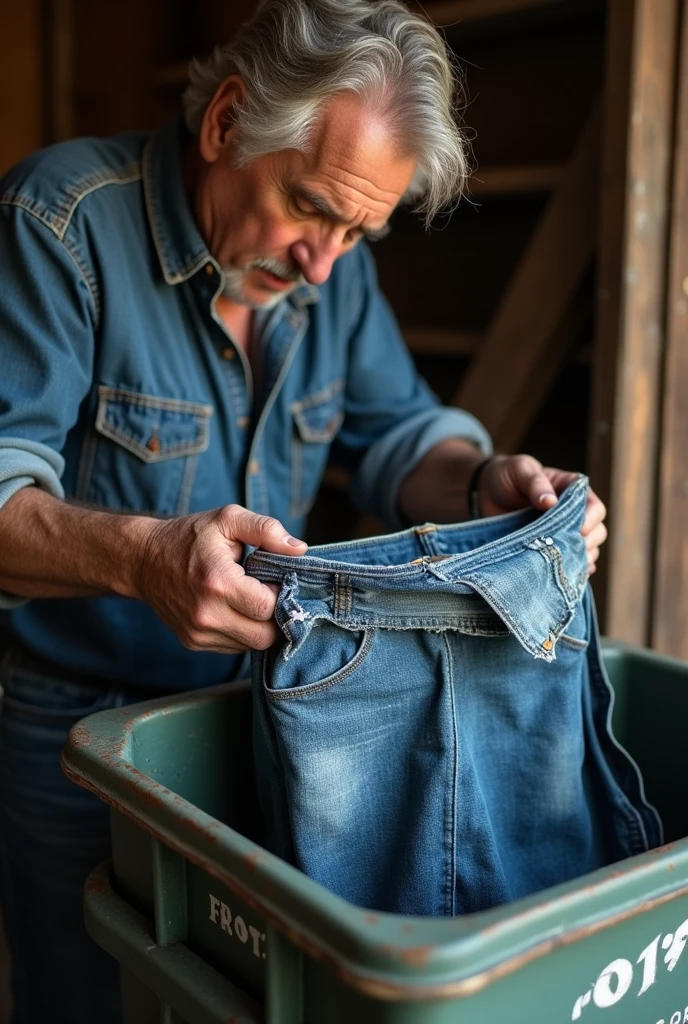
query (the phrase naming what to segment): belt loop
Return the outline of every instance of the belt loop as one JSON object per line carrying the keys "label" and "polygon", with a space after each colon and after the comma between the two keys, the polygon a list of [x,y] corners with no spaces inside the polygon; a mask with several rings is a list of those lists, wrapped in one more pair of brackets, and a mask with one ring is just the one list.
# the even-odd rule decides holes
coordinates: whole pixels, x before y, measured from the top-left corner
{"label": "belt loop", "polygon": [[417,538],[420,547],[424,555],[433,556],[441,553],[436,542],[437,525],[430,523],[424,525],[414,527],[413,530]]}
{"label": "belt loop", "polygon": [[348,618],[351,612],[352,602],[352,588],[349,575],[343,574],[335,573],[334,578],[334,613],[335,619]]}

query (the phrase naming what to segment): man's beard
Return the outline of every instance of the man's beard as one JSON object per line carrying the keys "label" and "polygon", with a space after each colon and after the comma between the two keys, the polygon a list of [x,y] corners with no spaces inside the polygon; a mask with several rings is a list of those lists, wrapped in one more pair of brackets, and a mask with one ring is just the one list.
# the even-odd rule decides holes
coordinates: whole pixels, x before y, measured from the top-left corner
{"label": "man's beard", "polygon": [[[306,282],[303,276],[299,270],[279,260],[265,257],[253,260],[240,270],[227,266],[223,268],[224,277],[223,296],[231,301],[256,309],[270,309],[278,304],[295,289]],[[292,287],[287,290],[279,290],[262,301],[248,299],[245,291],[245,280],[253,269],[264,269],[274,274],[284,280],[292,282]]]}

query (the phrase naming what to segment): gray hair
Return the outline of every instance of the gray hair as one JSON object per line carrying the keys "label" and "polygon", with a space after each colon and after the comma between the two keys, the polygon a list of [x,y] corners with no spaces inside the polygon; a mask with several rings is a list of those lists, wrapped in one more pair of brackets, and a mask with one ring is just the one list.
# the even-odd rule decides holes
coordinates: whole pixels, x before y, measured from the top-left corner
{"label": "gray hair", "polygon": [[247,88],[246,99],[235,111],[239,167],[265,154],[291,148],[306,152],[322,107],[334,95],[348,90],[372,102],[386,120],[397,142],[417,160],[415,176],[403,200],[414,200],[428,223],[440,209],[456,202],[464,191],[469,170],[467,137],[458,126],[458,101],[462,96],[461,81],[442,37],[431,23],[395,0],[263,0],[255,15],[229,44],[218,46],[208,59],[191,62],[189,84],[184,95],[186,124],[197,135],[209,103],[222,82],[233,73],[241,77]]}

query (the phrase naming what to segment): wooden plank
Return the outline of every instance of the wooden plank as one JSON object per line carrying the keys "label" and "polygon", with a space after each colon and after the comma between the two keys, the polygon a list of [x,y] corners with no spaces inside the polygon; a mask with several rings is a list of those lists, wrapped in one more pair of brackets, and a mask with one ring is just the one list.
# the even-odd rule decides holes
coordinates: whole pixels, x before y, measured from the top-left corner
{"label": "wooden plank", "polygon": [[74,135],[73,61],[73,0],[46,0],[45,41],[47,76],[46,101],[46,141],[52,143],[64,140]]}
{"label": "wooden plank", "polygon": [[678,0],[609,0],[601,215],[598,266],[598,303],[588,467],[592,485],[608,506],[610,534],[594,584],[604,631],[616,638],[643,644],[649,642],[657,456],[659,382],[663,345],[662,310],[666,282],[668,181],[673,119],[673,100]]}
{"label": "wooden plank", "polygon": [[688,658],[688,346],[688,136],[688,0],[683,0],[681,42],[679,50],[681,61],[678,81],[675,146],[672,195],[667,307],[667,340],[663,395],[663,421],[661,451],[655,587],[653,607],[652,646],[663,653],[684,659]]}
{"label": "wooden plank", "polygon": [[175,88],[183,86],[188,82],[188,73],[190,61],[185,59],[180,61],[176,61],[161,67],[155,70],[152,75],[152,85],[162,88]]}
{"label": "wooden plank", "polygon": [[479,168],[469,180],[469,194],[474,197],[493,196],[504,194],[520,194],[554,190],[560,182],[565,168],[559,165],[536,165],[534,166],[512,166]]}
{"label": "wooden plank", "polygon": [[476,414],[493,436],[497,436],[517,404],[527,400],[528,382],[544,358],[549,343],[574,295],[594,249],[598,193],[599,110],[597,106],[591,114],[557,190],[551,197],[501,302],[481,348],[463,380],[455,397],[455,404]]}
{"label": "wooden plank", "polygon": [[493,17],[560,2],[560,0],[441,0],[441,2],[435,2],[422,5],[412,5],[426,13],[437,26],[449,26],[456,23],[489,19]]}
{"label": "wooden plank", "polygon": [[0,123],[2,127],[0,134],[0,174],[23,156],[40,147],[43,141],[43,66],[41,46],[40,0],[22,0],[22,3],[4,5],[0,35]]}
{"label": "wooden plank", "polygon": [[483,336],[483,332],[417,327],[403,329],[404,339],[410,351],[420,355],[447,355],[459,357],[472,356],[480,346]]}
{"label": "wooden plank", "polygon": [[523,442],[535,419],[565,364],[570,361],[573,349],[590,317],[589,303],[584,295],[576,294],[541,358],[533,369],[524,391],[526,398],[513,405],[510,412],[493,438],[496,450],[506,453],[516,453],[522,449]]}

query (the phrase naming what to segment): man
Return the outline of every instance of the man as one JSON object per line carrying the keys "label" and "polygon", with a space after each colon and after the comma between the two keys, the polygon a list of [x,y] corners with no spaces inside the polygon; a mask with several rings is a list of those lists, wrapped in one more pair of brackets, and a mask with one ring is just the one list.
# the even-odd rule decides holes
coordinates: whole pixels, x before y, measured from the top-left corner
{"label": "man", "polygon": [[[490,440],[471,415],[441,407],[416,374],[377,284],[366,241],[382,237],[399,202],[415,202],[427,218],[459,196],[466,176],[465,142],[453,119],[454,83],[442,41],[433,28],[394,0],[267,0],[237,39],[194,68],[186,98],[186,127],[175,121],[156,134],[70,142],[34,155],[9,172],[0,186],[0,244],[4,281],[0,305],[0,583],[5,651],[1,678],[6,693],[0,725],[0,851],[3,911],[13,956],[16,1022],[116,1021],[116,971],[82,932],[80,891],[87,871],[107,854],[107,811],[61,778],[57,759],[69,727],[80,716],[101,707],[232,679],[242,670],[244,651],[267,648],[275,638],[274,593],[241,568],[246,546],[302,555],[307,547],[299,538],[329,455],[350,470],[356,502],[396,527],[409,523],[466,519],[469,481],[474,479],[480,514],[489,515],[530,504],[549,509],[574,474],[544,468],[529,456],[496,457],[483,466]],[[606,534],[602,503],[591,495],[585,531],[591,572]]]}

